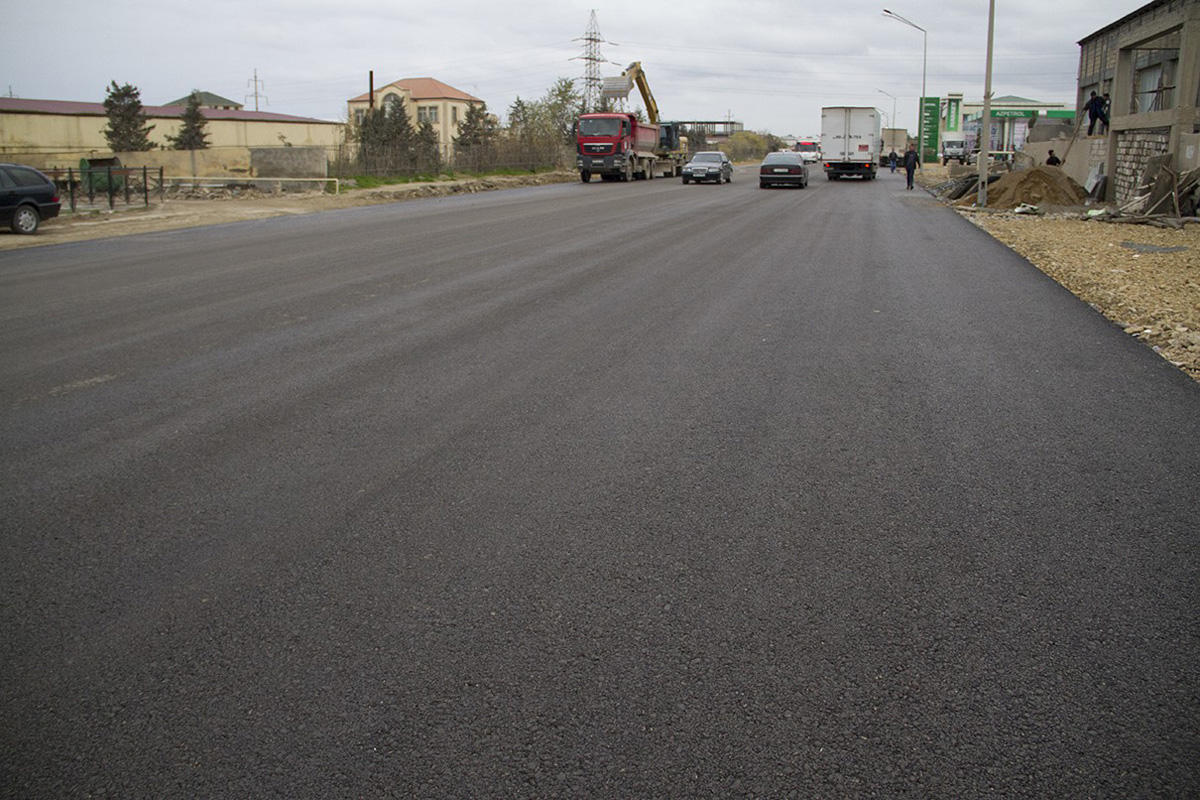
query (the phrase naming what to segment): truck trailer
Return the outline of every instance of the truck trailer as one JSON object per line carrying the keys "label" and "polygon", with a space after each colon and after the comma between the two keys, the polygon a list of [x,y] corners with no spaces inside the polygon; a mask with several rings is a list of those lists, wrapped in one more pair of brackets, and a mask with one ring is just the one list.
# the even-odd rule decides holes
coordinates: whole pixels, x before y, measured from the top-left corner
{"label": "truck trailer", "polygon": [[881,144],[879,111],[871,107],[834,106],[822,108],[821,151],[824,171],[830,181],[845,176],[858,176],[865,180],[870,180],[876,177]]}

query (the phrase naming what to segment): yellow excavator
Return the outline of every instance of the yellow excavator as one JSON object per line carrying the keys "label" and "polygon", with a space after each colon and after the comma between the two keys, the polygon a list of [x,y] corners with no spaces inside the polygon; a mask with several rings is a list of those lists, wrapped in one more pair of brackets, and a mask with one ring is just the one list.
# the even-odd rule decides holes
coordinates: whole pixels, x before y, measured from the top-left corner
{"label": "yellow excavator", "polygon": [[603,79],[601,94],[602,99],[625,99],[635,84],[643,99],[648,120],[650,124],[659,124],[659,114],[657,105],[647,81],[645,73],[640,62],[632,62],[619,77]]}

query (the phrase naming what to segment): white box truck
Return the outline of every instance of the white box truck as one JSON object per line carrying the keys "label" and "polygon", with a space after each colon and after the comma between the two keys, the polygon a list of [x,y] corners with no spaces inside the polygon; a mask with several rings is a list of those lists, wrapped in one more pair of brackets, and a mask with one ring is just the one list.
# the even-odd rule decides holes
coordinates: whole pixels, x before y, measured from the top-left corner
{"label": "white box truck", "polygon": [[834,106],[822,108],[821,149],[824,171],[830,181],[845,175],[859,176],[865,180],[875,179],[882,141],[879,111],[871,107]]}

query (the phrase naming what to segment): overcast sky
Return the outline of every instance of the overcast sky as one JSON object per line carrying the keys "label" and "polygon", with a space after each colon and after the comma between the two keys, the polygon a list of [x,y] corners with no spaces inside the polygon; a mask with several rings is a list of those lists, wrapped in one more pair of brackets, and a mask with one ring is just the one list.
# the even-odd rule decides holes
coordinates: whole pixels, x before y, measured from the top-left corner
{"label": "overcast sky", "polygon": [[[397,78],[431,76],[483,99],[502,119],[513,98],[537,99],[560,77],[583,79],[583,35],[593,8],[603,37],[604,75],[617,75],[628,62],[641,61],[664,119],[735,119],[750,129],[803,137],[817,133],[822,105],[873,105],[892,117],[894,95],[896,123],[915,133],[922,74],[922,33],[881,15],[885,6],[928,31],[927,95],[961,91],[968,100],[983,98],[987,22],[987,0],[823,0],[756,0],[659,3],[642,0],[561,0],[557,2],[458,0],[288,0],[180,2],[176,0],[51,0],[39,4],[0,0],[5,19],[0,92],[16,97],[101,102],[110,80],[137,86],[146,105],[166,104],[196,88],[254,106],[252,77],[258,70],[260,110],[344,121],[347,99],[368,90],[368,70],[374,70],[377,87]],[[1016,95],[1049,102],[1073,103],[1080,39],[1142,6],[1126,0],[997,0],[993,82],[994,96]]]}

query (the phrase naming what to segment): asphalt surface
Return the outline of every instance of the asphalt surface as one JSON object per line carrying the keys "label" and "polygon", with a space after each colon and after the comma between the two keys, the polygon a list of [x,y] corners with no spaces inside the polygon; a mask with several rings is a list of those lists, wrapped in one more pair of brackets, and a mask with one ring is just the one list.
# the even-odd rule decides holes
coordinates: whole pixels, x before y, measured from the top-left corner
{"label": "asphalt surface", "polygon": [[986,235],[889,173],[872,183],[815,179],[807,190],[760,190],[745,167],[730,185],[567,184],[0,253],[2,451],[0,793],[7,797],[1179,797],[1200,794],[1200,633],[1197,629],[1200,387]]}

